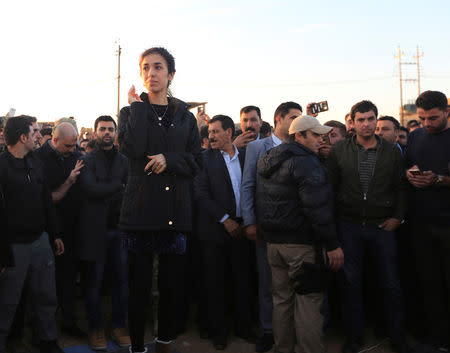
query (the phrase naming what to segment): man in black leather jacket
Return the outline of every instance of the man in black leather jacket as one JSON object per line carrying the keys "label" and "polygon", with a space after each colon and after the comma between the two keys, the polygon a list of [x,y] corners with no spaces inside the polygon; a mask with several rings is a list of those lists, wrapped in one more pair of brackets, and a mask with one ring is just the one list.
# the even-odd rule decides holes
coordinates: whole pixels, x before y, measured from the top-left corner
{"label": "man in black leather jacket", "polygon": [[318,158],[318,149],[322,142],[322,134],[328,133],[332,128],[321,125],[317,119],[311,116],[300,116],[293,121],[289,129],[290,141],[274,148],[260,158],[258,165],[259,176],[256,194],[256,210],[267,244],[268,258],[272,273],[272,282],[274,313],[273,318],[273,327],[276,352],[285,353],[296,352],[315,353],[324,352],[322,337],[323,318],[320,312],[323,296],[321,292],[302,295],[295,292],[294,283],[301,272],[303,262],[316,263],[316,248],[325,246],[330,262],[330,267],[337,271],[343,264],[344,256],[337,240],[336,227],[334,222],[332,192],[325,167]]}

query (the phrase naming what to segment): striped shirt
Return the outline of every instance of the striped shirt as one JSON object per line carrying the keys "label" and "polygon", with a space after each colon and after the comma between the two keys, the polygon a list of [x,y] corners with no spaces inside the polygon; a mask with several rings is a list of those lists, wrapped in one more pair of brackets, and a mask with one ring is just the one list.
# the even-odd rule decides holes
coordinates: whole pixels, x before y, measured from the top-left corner
{"label": "striped shirt", "polygon": [[358,158],[359,160],[359,170],[360,180],[364,195],[367,194],[368,189],[375,167],[378,144],[375,147],[367,149],[367,150],[355,140],[356,144],[358,148],[359,154]]}

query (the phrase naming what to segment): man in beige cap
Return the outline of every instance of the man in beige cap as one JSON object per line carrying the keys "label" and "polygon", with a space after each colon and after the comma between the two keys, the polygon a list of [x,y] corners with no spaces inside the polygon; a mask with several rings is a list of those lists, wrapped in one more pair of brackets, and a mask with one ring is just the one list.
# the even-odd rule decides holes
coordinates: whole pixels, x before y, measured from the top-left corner
{"label": "man in beige cap", "polygon": [[[319,160],[318,153],[322,140],[322,135],[327,133],[333,128],[321,125],[317,119],[307,115],[295,118],[289,128],[289,141],[274,148],[260,158],[257,169],[259,176],[256,192],[256,214],[267,242],[267,253],[272,275],[273,307],[273,328],[276,353],[290,353],[294,352],[315,353],[324,352],[322,328],[323,318],[320,312],[328,269],[337,270],[343,265],[344,255],[338,243],[333,214],[332,189],[328,181],[326,168]],[[325,248],[328,259],[324,259],[322,248]]]}

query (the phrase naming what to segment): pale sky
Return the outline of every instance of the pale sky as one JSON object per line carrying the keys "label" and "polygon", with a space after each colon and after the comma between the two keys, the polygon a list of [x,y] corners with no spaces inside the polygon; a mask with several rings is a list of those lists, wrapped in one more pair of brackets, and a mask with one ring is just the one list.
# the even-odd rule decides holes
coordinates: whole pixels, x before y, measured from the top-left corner
{"label": "pale sky", "polygon": [[[378,107],[380,114],[398,117],[399,105],[398,61],[394,57],[400,44],[405,55],[403,61],[413,61],[417,44],[425,54],[421,61],[422,78],[421,89],[441,90],[450,97],[449,1],[277,1],[202,1],[198,0],[184,1],[64,1],[14,1],[2,0],[0,4],[0,115],[6,114],[12,106],[17,109],[16,113],[36,116],[41,121],[51,121],[64,116],[74,116],[80,126],[92,127],[95,118],[105,114],[115,117],[117,102],[117,38],[122,46],[121,69],[121,107],[127,105],[127,92],[132,83],[142,92],[138,62],[139,54],[149,47],[164,46],[175,56],[177,71],[172,89],[174,96],[185,101],[208,101],[207,110],[208,115],[225,114],[238,121],[240,108],[245,105],[261,106],[263,120],[273,123],[273,111],[283,101],[294,100],[305,108],[308,102],[328,100],[330,111],[319,115],[321,122],[332,119],[342,120],[353,104],[363,99],[371,99]],[[417,97],[417,84],[409,83],[404,85],[404,103]],[[415,66],[404,66],[404,77],[417,78]]]}

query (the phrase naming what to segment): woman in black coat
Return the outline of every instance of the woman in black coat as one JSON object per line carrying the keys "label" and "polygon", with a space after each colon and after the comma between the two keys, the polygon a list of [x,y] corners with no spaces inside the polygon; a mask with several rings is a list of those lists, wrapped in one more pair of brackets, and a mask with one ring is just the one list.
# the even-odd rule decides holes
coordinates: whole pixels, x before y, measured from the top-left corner
{"label": "woman in black coat", "polygon": [[201,146],[195,117],[188,110],[187,104],[171,96],[168,88],[175,74],[175,64],[173,56],[164,48],[150,48],[140,55],[140,74],[148,93],[136,94],[134,86],[129,90],[128,98],[130,106],[122,108],[119,117],[119,139],[120,151],[129,158],[130,174],[124,196],[121,213],[120,226],[125,232],[124,243],[129,250],[129,326],[133,352],[144,352],[144,334],[147,309],[151,287],[153,255],[159,254],[159,269],[158,284],[160,295],[158,311],[158,327],[157,352],[170,352],[170,342],[177,336],[176,317],[180,295],[180,284],[184,275],[184,255],[186,248],[186,234],[192,230],[192,208],[191,185],[193,178],[201,166]]}

